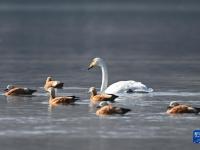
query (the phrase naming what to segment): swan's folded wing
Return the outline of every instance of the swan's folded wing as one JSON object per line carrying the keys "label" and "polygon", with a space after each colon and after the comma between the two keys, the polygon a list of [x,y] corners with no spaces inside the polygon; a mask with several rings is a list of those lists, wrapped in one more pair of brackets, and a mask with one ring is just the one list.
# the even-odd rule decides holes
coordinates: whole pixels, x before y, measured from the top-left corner
{"label": "swan's folded wing", "polygon": [[152,91],[154,90],[150,88],[146,88],[148,87],[140,82],[138,82],[131,80],[127,80],[129,81],[121,81],[114,83],[108,87],[105,91],[105,93],[113,94],[122,93],[127,93],[129,91],[136,92],[140,91],[138,92],[145,92],[147,93]]}

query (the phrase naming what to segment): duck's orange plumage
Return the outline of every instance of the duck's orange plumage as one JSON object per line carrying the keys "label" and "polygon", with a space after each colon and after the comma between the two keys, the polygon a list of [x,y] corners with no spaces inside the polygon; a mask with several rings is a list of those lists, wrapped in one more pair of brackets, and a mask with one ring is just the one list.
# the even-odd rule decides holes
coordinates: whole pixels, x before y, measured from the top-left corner
{"label": "duck's orange plumage", "polygon": [[48,89],[52,87],[55,88],[62,88],[64,84],[65,83],[61,83],[63,82],[53,80],[51,77],[47,77],[44,87],[45,90],[48,91]]}
{"label": "duck's orange plumage", "polygon": [[113,94],[106,94],[102,93],[101,95],[101,93],[97,94],[97,92],[95,88],[93,87],[92,86],[89,90],[90,94],[91,92],[90,99],[93,104],[95,104],[102,101],[109,101],[113,102],[118,96],[117,96]]}
{"label": "duck's orange plumage", "polygon": [[53,105],[62,104],[72,104],[76,101],[80,99],[79,98],[75,96],[70,96],[56,97],[55,94],[55,89],[53,88],[49,88],[48,90],[50,94],[50,96],[49,103]]}
{"label": "duck's orange plumage", "polygon": [[195,113],[196,114],[200,112],[200,108],[193,107],[188,105],[180,104],[176,102],[172,102],[174,103],[170,103],[169,108],[168,106],[167,113],[170,114],[174,114],[189,113]]}
{"label": "duck's orange plumage", "polygon": [[115,107],[110,104],[107,104],[107,102],[102,102],[99,104],[102,105],[102,103],[104,103],[103,106],[99,106],[101,107],[96,111],[96,115],[101,116],[109,115],[120,114],[122,115],[132,110],[129,110],[131,109],[119,107]]}
{"label": "duck's orange plumage", "polygon": [[7,86],[10,87],[5,90],[6,92],[5,91],[4,95],[9,96],[14,96],[27,95],[31,95],[38,90],[28,89],[30,88],[25,88],[13,86]]}
{"label": "duck's orange plumage", "polygon": [[96,111],[96,115],[100,116],[103,115],[111,115],[115,113],[115,111],[112,105],[107,105],[109,106],[105,106],[101,108]]}

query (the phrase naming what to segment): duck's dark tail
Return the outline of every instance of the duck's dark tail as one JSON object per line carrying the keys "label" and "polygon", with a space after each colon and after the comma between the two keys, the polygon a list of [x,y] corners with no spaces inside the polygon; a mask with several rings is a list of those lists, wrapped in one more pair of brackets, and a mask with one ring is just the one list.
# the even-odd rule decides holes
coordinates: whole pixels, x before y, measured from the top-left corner
{"label": "duck's dark tail", "polygon": [[198,114],[200,112],[200,108],[194,107]]}
{"label": "duck's dark tail", "polygon": [[119,96],[112,94],[109,95],[113,95],[112,96],[114,99],[119,97]]}
{"label": "duck's dark tail", "polygon": [[74,96],[67,96],[70,97],[75,101],[80,100],[80,97]]}
{"label": "duck's dark tail", "polygon": [[125,108],[117,108],[115,109],[118,114],[125,114],[130,111],[131,111],[131,109]]}
{"label": "duck's dark tail", "polygon": [[32,94],[36,92],[38,90],[29,89],[29,90],[28,94],[30,91],[30,94]]}
{"label": "duck's dark tail", "polygon": [[64,83],[60,82],[62,83],[57,84],[55,87],[55,88],[62,89],[64,85]]}
{"label": "duck's dark tail", "polygon": [[120,97],[119,96],[112,94],[108,94],[113,96],[107,101],[111,101],[109,102],[114,103],[116,98]]}

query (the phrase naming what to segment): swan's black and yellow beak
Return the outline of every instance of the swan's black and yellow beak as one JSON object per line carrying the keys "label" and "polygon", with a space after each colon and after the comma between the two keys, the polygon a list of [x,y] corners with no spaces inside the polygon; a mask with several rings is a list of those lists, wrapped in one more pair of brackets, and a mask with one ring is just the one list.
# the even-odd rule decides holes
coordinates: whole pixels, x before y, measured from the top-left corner
{"label": "swan's black and yellow beak", "polygon": [[95,66],[91,65],[88,67],[88,71],[89,70]]}
{"label": "swan's black and yellow beak", "polygon": [[94,67],[95,67],[95,63],[92,61],[89,66],[88,69],[89,70]]}

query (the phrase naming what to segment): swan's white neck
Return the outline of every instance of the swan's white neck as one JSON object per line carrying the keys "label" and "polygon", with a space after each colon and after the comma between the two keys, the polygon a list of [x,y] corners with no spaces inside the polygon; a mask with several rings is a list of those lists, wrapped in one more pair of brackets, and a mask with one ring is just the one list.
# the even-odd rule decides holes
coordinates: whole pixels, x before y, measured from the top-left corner
{"label": "swan's white neck", "polygon": [[100,65],[102,72],[102,82],[100,92],[104,92],[106,89],[108,85],[108,74],[107,67],[105,63],[105,62],[102,61]]}

